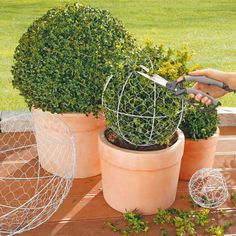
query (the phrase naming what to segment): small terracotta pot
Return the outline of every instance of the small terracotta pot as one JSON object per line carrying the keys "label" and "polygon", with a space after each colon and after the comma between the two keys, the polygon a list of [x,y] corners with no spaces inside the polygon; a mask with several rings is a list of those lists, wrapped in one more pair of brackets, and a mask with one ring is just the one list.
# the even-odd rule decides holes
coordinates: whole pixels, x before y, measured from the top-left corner
{"label": "small terracotta pot", "polygon": [[156,213],[158,208],[162,208],[164,209],[170,207],[175,200],[179,175],[180,165],[184,147],[184,136],[182,131],[178,130],[178,139],[176,143],[170,147],[163,150],[155,151],[133,151],[117,147],[109,142],[107,140],[104,134],[105,129],[101,129],[99,136],[99,148],[101,159],[102,176],[103,194],[106,202],[113,208],[121,212],[125,212],[127,210],[133,210],[136,208],[146,215],[152,214]]}
{"label": "small terracotta pot", "polygon": [[[64,114],[53,114],[53,116],[56,116],[65,122],[70,129],[74,138],[76,146],[76,158],[77,162],[73,177],[76,178],[85,178],[97,175],[101,173],[99,152],[98,149],[98,135],[100,128],[105,126],[105,119],[102,113],[99,118],[95,118],[91,113],[87,117],[85,114],[75,113],[66,113]],[[47,149],[45,148],[45,144],[46,138],[36,132],[36,136],[37,142],[43,143],[44,149],[40,150],[41,154],[41,163],[42,167],[52,173],[57,174],[61,176],[63,165],[61,167],[58,160],[60,153],[55,154],[55,144],[53,147],[53,142],[50,141],[47,145]],[[46,135],[55,131],[55,129],[58,129],[58,125],[54,124],[48,120],[48,124],[45,128],[45,133]],[[65,135],[63,134],[59,134],[59,132],[53,136],[57,137],[59,135]],[[39,141],[39,134],[42,137]],[[52,117],[52,114],[47,118]],[[49,156],[51,159],[49,162]],[[40,141],[42,138],[42,142]],[[37,120],[34,121],[37,122]]]}
{"label": "small terracotta pot", "polygon": [[185,144],[184,153],[181,164],[180,177],[181,180],[190,180],[191,176],[197,171],[203,168],[212,168],[214,162],[215,152],[218,140],[219,134],[220,132],[218,127],[217,130],[215,134],[207,139],[194,140],[192,139],[185,139]]}

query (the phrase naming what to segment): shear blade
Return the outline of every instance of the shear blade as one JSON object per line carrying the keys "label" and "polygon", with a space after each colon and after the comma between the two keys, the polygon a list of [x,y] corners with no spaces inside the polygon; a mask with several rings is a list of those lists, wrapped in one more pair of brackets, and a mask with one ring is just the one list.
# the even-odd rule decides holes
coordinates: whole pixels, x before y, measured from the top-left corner
{"label": "shear blade", "polygon": [[142,65],[139,66],[144,70],[144,71],[149,72],[149,69],[146,67]]}

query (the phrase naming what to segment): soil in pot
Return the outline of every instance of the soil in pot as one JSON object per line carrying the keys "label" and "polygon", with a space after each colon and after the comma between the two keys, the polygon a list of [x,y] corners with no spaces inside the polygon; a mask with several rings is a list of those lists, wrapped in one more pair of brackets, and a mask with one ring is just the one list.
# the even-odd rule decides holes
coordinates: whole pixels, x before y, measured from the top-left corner
{"label": "soil in pot", "polygon": [[177,141],[178,137],[177,133],[175,132],[171,138],[169,144],[161,145],[157,144],[148,146],[137,146],[130,143],[126,141],[120,137],[114,132],[113,133],[112,129],[109,129],[105,130],[105,136],[108,141],[114,145],[118,147],[130,150],[139,151],[155,151],[164,149],[169,147],[173,145]]}

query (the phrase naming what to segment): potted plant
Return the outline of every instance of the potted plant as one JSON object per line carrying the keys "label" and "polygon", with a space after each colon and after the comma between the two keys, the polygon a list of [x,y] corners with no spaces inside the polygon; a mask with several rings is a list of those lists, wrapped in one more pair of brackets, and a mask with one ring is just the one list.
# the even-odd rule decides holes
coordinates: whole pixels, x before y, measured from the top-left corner
{"label": "potted plant", "polygon": [[149,74],[157,73],[170,80],[173,80],[188,72],[187,63],[190,57],[190,53],[186,50],[180,51],[166,50],[161,47],[153,46],[148,43],[145,47],[141,49],[136,53],[123,65],[123,69],[107,82],[103,95],[103,103],[108,129],[102,128],[99,135],[99,147],[101,159],[103,192],[104,197],[107,203],[113,208],[121,212],[128,210],[138,209],[145,214],[152,214],[156,213],[158,208],[167,208],[171,206],[175,199],[179,175],[180,165],[184,147],[184,137],[183,132],[177,128],[181,118],[182,108],[182,100],[164,88],[141,76],[137,73],[142,65],[150,69]]}
{"label": "potted plant", "polygon": [[182,160],[180,174],[180,179],[185,180],[189,180],[194,173],[198,170],[202,168],[213,167],[214,160],[216,147],[219,135],[219,129],[217,126],[219,123],[219,119],[217,114],[217,110],[199,103],[194,102],[187,104],[184,114],[180,127],[184,133],[185,137],[185,143],[184,154]]}
{"label": "potted plant", "polygon": [[[13,80],[13,86],[18,89],[30,108],[38,109],[52,113],[63,119],[70,128],[74,135],[77,147],[77,168],[74,177],[89,177],[100,173],[100,166],[97,142],[98,131],[104,124],[104,119],[100,110],[102,89],[107,77],[118,68],[123,60],[125,55],[134,48],[134,40],[127,32],[121,23],[116,19],[112,17],[108,11],[83,6],[77,4],[67,5],[63,8],[51,9],[46,14],[35,21],[22,36],[15,51],[14,58],[14,64],[12,68]],[[53,158],[52,155],[49,164],[51,166],[57,162],[57,157]]]}

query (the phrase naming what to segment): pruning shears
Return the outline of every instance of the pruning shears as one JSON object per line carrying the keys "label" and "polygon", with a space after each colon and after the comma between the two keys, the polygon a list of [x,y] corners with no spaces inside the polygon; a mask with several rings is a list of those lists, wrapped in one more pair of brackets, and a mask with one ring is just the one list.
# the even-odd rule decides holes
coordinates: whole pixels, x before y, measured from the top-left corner
{"label": "pruning shears", "polygon": [[193,88],[186,88],[183,86],[183,82],[192,82],[192,81],[201,83],[213,86],[216,86],[230,92],[233,91],[228,85],[220,81],[216,80],[203,76],[183,76],[182,80],[180,81],[174,80],[176,81],[170,82],[168,81],[159,75],[155,74],[151,76],[147,74],[150,70],[144,66],[140,66],[145,72],[138,71],[139,74],[146,78],[166,88],[172,92],[177,96],[182,96],[188,94],[193,94],[195,95],[200,94],[209,99],[210,99],[215,108],[221,105],[221,103],[207,93],[204,92]]}

